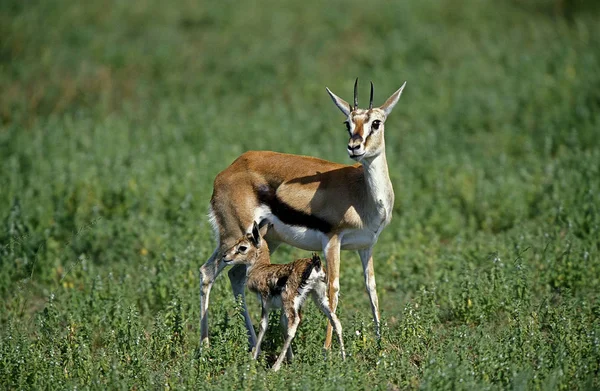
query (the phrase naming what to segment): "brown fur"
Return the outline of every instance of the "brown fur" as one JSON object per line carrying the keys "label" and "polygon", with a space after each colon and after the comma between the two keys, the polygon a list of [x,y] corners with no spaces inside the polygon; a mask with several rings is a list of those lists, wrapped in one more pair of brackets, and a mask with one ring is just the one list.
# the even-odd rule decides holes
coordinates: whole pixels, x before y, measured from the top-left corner
{"label": "brown fur", "polygon": [[[310,157],[266,151],[250,151],[243,154],[216,177],[211,201],[221,233],[222,238],[240,237],[247,228],[247,221],[253,222],[253,217],[247,216],[260,204],[257,189],[267,189],[277,196],[279,200],[295,210],[318,217],[331,225],[334,230],[342,228],[360,228],[361,217],[359,213],[366,201],[360,192],[341,193],[340,189],[346,188],[350,185],[359,188],[365,187],[364,168],[359,164],[348,166]],[[329,203],[332,193],[338,193],[337,202]],[[348,214],[349,219],[339,218]]]}
{"label": "brown fur", "polygon": [[306,271],[313,268],[313,259],[309,258],[302,258],[294,261],[288,264],[255,264],[251,274],[248,275],[247,286],[250,291],[257,293],[265,292],[271,295],[280,294],[284,301],[289,297],[293,297],[303,283],[303,277]]}

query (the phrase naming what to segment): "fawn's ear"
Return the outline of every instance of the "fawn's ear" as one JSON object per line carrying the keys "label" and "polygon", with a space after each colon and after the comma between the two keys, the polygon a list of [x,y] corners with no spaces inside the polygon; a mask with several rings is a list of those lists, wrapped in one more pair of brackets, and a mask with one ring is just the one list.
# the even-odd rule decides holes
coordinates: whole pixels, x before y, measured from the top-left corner
{"label": "fawn's ear", "polygon": [[268,231],[274,225],[267,220],[262,220],[258,227],[259,229],[259,233],[261,238],[264,238]]}
{"label": "fawn's ear", "polygon": [[261,243],[261,234],[260,234],[258,226],[256,222],[254,222],[253,225],[252,232],[250,238],[255,247],[260,247]]}

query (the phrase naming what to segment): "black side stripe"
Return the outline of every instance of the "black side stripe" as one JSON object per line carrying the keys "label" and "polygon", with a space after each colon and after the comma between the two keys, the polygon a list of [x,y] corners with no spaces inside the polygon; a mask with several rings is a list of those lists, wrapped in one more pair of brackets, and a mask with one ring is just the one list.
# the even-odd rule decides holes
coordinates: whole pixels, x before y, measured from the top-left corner
{"label": "black side stripe", "polygon": [[268,206],[273,214],[286,224],[296,226],[300,226],[320,231],[324,233],[329,233],[332,229],[332,224],[318,217],[297,210],[288,205],[277,197],[273,190],[267,186],[262,186],[257,189],[258,198],[259,202]]}

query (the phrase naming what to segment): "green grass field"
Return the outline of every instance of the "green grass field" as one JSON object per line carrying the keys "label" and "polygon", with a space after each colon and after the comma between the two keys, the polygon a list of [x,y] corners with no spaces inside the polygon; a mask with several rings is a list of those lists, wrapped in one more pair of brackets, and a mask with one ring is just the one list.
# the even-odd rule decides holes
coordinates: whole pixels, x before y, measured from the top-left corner
{"label": "green grass field", "polygon": [[[121,1],[3,0],[0,5],[0,389],[192,389],[349,390],[357,389],[495,390],[500,389],[577,390],[600,389],[600,8],[591,0],[468,0],[284,2]],[[241,317],[225,274],[218,278],[210,298],[211,349],[199,350],[199,268],[214,250],[214,240],[206,216],[214,177],[244,151],[263,149],[302,154],[348,163],[344,119],[325,92],[325,86],[350,101],[354,77],[360,77],[362,107],[368,99],[368,80],[375,83],[375,104],[380,104],[406,80],[408,86],[386,125],[387,156],[396,196],[393,220],[381,236],[375,252],[375,268],[384,325],[381,344],[375,338],[358,255],[342,252],[339,314],[349,357],[342,363],[335,342],[331,352],[322,353],[326,321],[311,302],[293,345],[297,359],[277,373],[268,371],[282,343],[273,313],[261,360],[251,361]],[[287,262],[308,253],[284,246],[274,254],[274,262]],[[255,325],[261,312],[256,297],[248,298]]]}

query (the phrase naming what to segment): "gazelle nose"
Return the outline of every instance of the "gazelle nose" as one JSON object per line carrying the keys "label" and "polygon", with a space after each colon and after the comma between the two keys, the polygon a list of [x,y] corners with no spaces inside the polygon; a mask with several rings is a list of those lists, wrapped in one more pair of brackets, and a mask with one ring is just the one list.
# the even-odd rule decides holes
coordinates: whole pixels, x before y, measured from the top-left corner
{"label": "gazelle nose", "polygon": [[362,142],[363,141],[362,137],[358,134],[354,134],[351,138],[348,143],[348,150],[351,152],[361,148]]}

